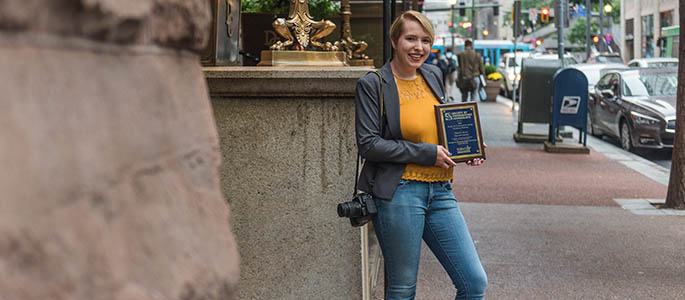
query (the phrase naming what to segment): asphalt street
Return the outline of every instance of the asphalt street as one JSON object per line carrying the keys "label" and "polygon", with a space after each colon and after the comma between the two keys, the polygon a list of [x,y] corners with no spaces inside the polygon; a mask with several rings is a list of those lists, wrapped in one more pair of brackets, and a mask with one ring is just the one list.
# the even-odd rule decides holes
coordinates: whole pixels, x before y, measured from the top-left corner
{"label": "asphalt street", "polygon": [[[588,138],[589,154],[555,154],[544,152],[542,144],[518,144],[512,139],[517,127],[510,100],[500,97],[497,102],[478,103],[484,139],[488,145],[487,160],[483,166],[475,167],[459,166],[455,168],[454,191],[468,224],[489,279],[486,299],[685,299],[685,213],[655,208],[652,203],[663,202],[668,182],[668,169],[595,138]],[[431,300],[454,299],[456,291],[447,275],[429,249],[423,245],[416,300]],[[374,294],[375,299],[383,299],[383,275],[381,270]],[[524,126],[525,133],[547,133],[547,126]],[[578,142],[575,138],[565,142]]]}

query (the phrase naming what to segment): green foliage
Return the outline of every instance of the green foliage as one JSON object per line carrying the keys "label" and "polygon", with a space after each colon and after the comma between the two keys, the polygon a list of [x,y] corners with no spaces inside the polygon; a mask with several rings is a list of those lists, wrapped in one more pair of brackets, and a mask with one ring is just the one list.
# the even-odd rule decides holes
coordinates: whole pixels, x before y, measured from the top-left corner
{"label": "green foliage", "polygon": [[[249,13],[262,13],[285,14],[289,12],[290,0],[241,0],[241,11]],[[328,17],[340,11],[340,2],[335,2],[328,0],[309,0],[309,7],[310,13],[314,20],[320,20]]]}
{"label": "green foliage", "polygon": [[[568,40],[572,43],[580,45],[585,49],[586,41],[586,18],[578,18],[568,34]],[[595,17],[591,21],[590,31],[593,36],[599,33],[599,24]]]}
{"label": "green foliage", "polygon": [[554,6],[554,0],[522,0],[521,5],[522,9],[522,13],[523,15],[524,9],[526,13],[529,8],[536,8],[541,9],[539,8],[546,7],[553,8]]}
{"label": "green foliage", "polygon": [[497,71],[497,68],[494,66],[490,64],[488,64],[484,66],[484,71],[486,76]]}

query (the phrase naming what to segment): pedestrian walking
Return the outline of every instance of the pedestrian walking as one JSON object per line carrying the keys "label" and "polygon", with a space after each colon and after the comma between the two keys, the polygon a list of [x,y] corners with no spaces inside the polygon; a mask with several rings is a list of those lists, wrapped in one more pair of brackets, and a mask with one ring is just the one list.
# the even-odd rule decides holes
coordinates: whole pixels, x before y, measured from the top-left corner
{"label": "pedestrian walking", "polygon": [[[434,105],[445,102],[442,73],[436,66],[424,63],[428,57],[434,38],[433,24],[421,12],[407,11],[398,17],[391,26],[390,35],[394,54],[392,59],[379,69],[380,76],[370,73],[359,79],[356,89],[356,137],[359,153],[366,160],[359,177],[358,188],[374,196],[378,212],[373,221],[375,232],[382,250],[386,273],[386,300],[411,299],[415,297],[422,238],[439,260],[457,289],[456,299],[483,299],[487,283],[487,278],[450,183],[456,163],[450,159],[448,150],[438,144],[437,124],[435,118]],[[476,167],[483,163],[483,159],[473,159],[465,164]]]}
{"label": "pedestrian walking", "polygon": [[454,55],[452,51],[448,49],[446,52],[445,57],[449,63],[447,75],[445,77],[445,91],[448,98],[450,102],[454,101],[453,97],[454,93],[455,82],[457,77],[457,73],[458,61],[456,55]]}
{"label": "pedestrian walking", "polygon": [[[440,51],[439,51],[435,53],[435,57],[432,61],[432,64],[437,66],[440,70],[443,76],[442,75],[443,80],[444,90],[447,91],[446,87],[447,85],[447,78],[450,71],[450,64],[446,57],[442,55]],[[446,97],[449,99],[450,95],[449,93],[446,93]]]}
{"label": "pedestrian walking", "polygon": [[479,54],[473,50],[473,45],[471,40],[466,40],[464,44],[465,50],[458,54],[459,67],[458,68],[458,77],[457,84],[462,95],[462,102],[468,101],[469,97],[474,101],[477,101],[478,95],[478,91],[480,87],[480,75],[485,75],[481,57]]}

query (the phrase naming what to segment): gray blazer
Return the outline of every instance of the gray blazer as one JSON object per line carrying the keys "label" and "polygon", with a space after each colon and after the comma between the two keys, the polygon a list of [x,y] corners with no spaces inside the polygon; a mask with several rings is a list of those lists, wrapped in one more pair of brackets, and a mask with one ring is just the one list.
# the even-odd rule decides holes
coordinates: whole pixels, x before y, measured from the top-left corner
{"label": "gray blazer", "polygon": [[[433,165],[437,156],[437,145],[422,143],[414,143],[403,140],[401,132],[399,98],[397,86],[389,62],[378,70],[383,77],[382,88],[386,116],[383,121],[383,137],[380,136],[381,126],[379,119],[380,98],[379,79],[377,75],[372,73],[367,74],[358,81],[356,88],[356,139],[359,153],[365,160],[358,182],[358,189],[371,194],[380,199],[391,200],[408,163],[429,166]],[[440,103],[445,103],[442,74],[438,67],[430,64],[424,64],[418,69]]]}

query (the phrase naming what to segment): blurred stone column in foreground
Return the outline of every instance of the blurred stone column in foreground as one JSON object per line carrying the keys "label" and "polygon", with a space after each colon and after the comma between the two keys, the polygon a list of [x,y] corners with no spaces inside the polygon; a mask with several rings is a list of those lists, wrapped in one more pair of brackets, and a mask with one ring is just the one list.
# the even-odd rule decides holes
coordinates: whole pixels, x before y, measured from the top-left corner
{"label": "blurred stone column in foreground", "polygon": [[229,209],[222,197],[217,171],[220,161],[217,133],[197,52],[206,44],[210,20],[209,1],[203,0],[0,0],[0,196],[0,299],[27,300],[31,299],[74,300],[111,299],[132,300],[155,299],[234,299],[238,273],[238,253],[229,223]]}

